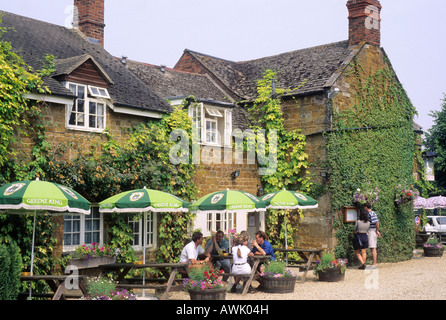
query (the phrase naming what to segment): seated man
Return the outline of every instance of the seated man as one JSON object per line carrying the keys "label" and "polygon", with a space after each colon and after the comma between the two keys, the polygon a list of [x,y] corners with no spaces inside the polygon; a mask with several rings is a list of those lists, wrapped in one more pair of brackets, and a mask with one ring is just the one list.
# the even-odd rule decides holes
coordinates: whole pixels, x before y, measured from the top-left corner
{"label": "seated man", "polygon": [[[271,244],[267,241],[267,237],[265,232],[261,231],[257,231],[255,235],[255,239],[252,244],[252,248],[251,252],[255,254],[256,255],[267,255],[271,256],[270,260],[276,260],[275,254]],[[264,267],[263,263],[261,263],[258,268],[259,272],[264,272]]]}
{"label": "seated man", "polygon": [[[203,241],[203,234],[200,232],[194,232],[192,237],[192,241],[187,244],[183,249],[181,253],[180,259],[180,263],[196,264],[200,264],[205,263],[209,261],[209,254],[205,252],[201,245]],[[183,277],[187,277],[187,271],[183,269],[182,273]]]}
{"label": "seated man", "polygon": [[[220,250],[221,251],[229,252],[229,242],[224,239],[224,234],[222,230],[218,230],[215,236],[214,236],[207,242],[206,247],[206,252],[211,255],[218,255]],[[224,271],[226,273],[230,273],[230,259],[220,259],[215,261],[214,267]],[[224,276],[222,280],[227,282],[228,276]]]}

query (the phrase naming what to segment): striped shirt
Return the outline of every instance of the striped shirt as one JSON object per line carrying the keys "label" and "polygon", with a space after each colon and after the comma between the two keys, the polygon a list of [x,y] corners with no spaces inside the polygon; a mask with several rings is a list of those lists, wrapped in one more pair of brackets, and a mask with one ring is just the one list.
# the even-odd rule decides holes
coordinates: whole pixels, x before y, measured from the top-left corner
{"label": "striped shirt", "polygon": [[375,212],[374,211],[370,211],[368,217],[369,217],[370,227],[371,228],[376,228],[376,223],[380,223],[379,222],[378,218]]}

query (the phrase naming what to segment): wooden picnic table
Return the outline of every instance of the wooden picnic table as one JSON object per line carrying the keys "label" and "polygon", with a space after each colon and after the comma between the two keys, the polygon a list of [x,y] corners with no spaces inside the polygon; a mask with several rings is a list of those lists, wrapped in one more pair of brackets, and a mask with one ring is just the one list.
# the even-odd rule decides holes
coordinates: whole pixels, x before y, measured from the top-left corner
{"label": "wooden picnic table", "polygon": [[266,255],[255,255],[248,258],[252,259],[254,262],[252,267],[250,276],[244,286],[243,290],[242,295],[246,295],[247,294],[252,282],[253,281],[255,276],[259,274],[257,269],[260,263],[260,262],[269,261],[271,257],[272,256]]}
{"label": "wooden picnic table", "polygon": [[[118,272],[117,279],[118,283],[117,287],[129,289],[154,289],[159,290],[165,288],[164,292],[160,300],[167,300],[168,294],[171,289],[178,271],[182,268],[187,268],[189,264],[185,263],[149,263],[143,264],[121,263],[114,263],[110,264],[99,265],[102,273],[110,271]],[[140,284],[123,284],[125,277],[131,269],[143,269],[145,268],[157,268],[168,278],[167,285]],[[172,269],[169,273],[168,269]]]}
{"label": "wooden picnic table", "polygon": [[[81,290],[84,295],[87,294],[87,290],[85,281],[87,277],[80,275],[34,275],[32,276],[20,276],[20,281],[38,281],[42,280],[45,281],[53,292],[54,293],[49,295],[52,296],[52,300],[65,300],[64,291],[67,287],[65,286],[67,278],[71,278],[67,280],[69,280],[77,278],[78,280],[79,289]],[[38,294],[34,294],[35,296]]]}
{"label": "wooden picnic table", "polygon": [[305,265],[301,267],[304,271],[301,281],[304,282],[306,278],[308,271],[312,268],[314,261],[315,263],[314,259],[316,255],[320,258],[321,258],[323,250],[321,249],[290,249],[278,248],[274,248],[272,249],[276,252],[285,252],[286,256],[287,266],[289,266],[288,263],[288,253],[293,252],[298,253],[299,256],[302,260],[302,262],[295,261],[292,262],[302,263]]}

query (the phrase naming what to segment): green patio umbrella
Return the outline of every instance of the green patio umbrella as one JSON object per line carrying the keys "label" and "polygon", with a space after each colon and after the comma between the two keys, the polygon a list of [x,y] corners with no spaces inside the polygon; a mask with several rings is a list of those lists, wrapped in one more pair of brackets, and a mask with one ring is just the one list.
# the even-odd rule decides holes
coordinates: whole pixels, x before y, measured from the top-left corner
{"label": "green patio umbrella", "polygon": [[[99,203],[99,211],[103,213],[134,213],[157,212],[187,212],[189,207],[189,202],[185,201],[174,195],[161,191],[144,188],[135,190],[127,191],[111,197]],[[143,262],[145,263],[146,240],[144,236],[143,241]],[[145,284],[145,273],[143,273],[143,284]],[[143,223],[144,230],[146,227],[146,223]],[[145,235],[147,231],[143,230],[143,234]],[[145,295],[145,290],[143,290],[143,295]]]}
{"label": "green patio umbrella", "polygon": [[[265,201],[267,209],[283,209],[288,210],[303,209],[311,209],[318,208],[318,202],[314,199],[300,192],[283,189],[283,190],[278,191],[267,194],[260,198],[263,201]],[[287,238],[286,215],[285,218],[285,248],[287,248]]]}
{"label": "green patio umbrella", "polygon": [[273,192],[263,196],[261,199],[266,202],[266,209],[287,209],[291,210],[298,209],[311,209],[318,208],[318,202],[314,199],[300,192],[283,189],[279,191]]}
{"label": "green patio umbrella", "polygon": [[145,189],[140,189],[123,192],[117,195],[111,197],[99,203],[99,211],[105,213],[111,213],[115,212],[128,213],[155,212],[188,212],[189,203],[171,194],[161,191],[143,188]]}
{"label": "green patio umbrella", "polygon": [[193,203],[190,208],[191,212],[196,213],[230,212],[255,212],[266,211],[265,206],[265,202],[253,195],[247,192],[226,189],[228,190],[210,193],[204,196]]}
{"label": "green patio umbrella", "polygon": [[[34,214],[31,260],[30,272],[32,276],[33,274],[36,218],[37,214],[44,214],[48,213],[52,215],[75,214],[81,214],[90,215],[90,202],[78,193],[70,188],[51,182],[41,181],[38,179],[32,181],[19,181],[4,185],[0,189],[0,209],[7,213],[18,214]],[[30,299],[31,297],[31,286],[30,288]]]}

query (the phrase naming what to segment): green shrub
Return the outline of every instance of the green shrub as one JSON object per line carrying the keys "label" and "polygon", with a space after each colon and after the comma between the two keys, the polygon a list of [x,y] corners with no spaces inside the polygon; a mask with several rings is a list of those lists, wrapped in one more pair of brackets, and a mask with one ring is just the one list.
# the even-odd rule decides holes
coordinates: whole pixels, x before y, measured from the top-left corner
{"label": "green shrub", "polygon": [[20,280],[20,275],[22,267],[22,260],[18,246],[14,242],[10,245],[0,245],[0,300],[15,300],[17,299],[21,283]]}

